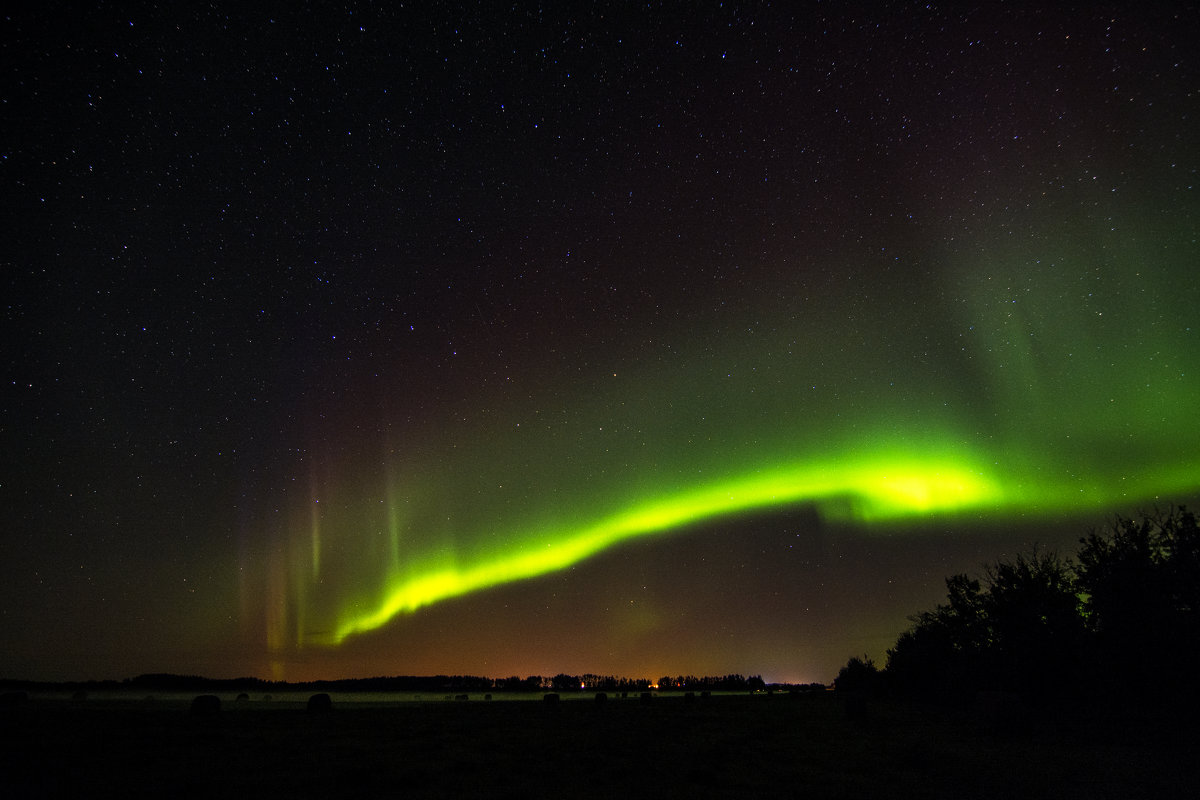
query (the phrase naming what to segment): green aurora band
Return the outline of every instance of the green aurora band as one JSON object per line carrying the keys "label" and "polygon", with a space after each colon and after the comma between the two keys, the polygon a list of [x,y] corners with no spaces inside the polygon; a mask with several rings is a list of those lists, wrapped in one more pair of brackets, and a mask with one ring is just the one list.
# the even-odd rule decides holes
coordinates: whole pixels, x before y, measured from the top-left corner
{"label": "green aurora band", "polygon": [[701,520],[745,510],[819,501],[833,497],[848,497],[854,504],[857,518],[865,520],[884,519],[895,516],[967,507],[996,500],[997,487],[976,475],[951,469],[941,471],[929,465],[896,463],[887,468],[882,466],[808,468],[763,475],[701,489],[618,513],[587,528],[570,531],[547,531],[530,538],[536,546],[463,568],[434,568],[416,578],[399,578],[387,586],[381,607],[363,616],[346,618],[334,633],[333,642],[339,642],[351,634],[377,628],[395,616],[444,599],[500,584],[563,569],[625,539],[676,529]]}
{"label": "green aurora band", "polygon": [[[807,502],[816,504],[827,518],[848,518],[861,522],[877,522],[940,512],[955,512],[984,507],[994,509],[1021,504],[995,480],[976,471],[965,470],[960,465],[879,460],[852,465],[834,463],[747,477],[743,480],[712,486],[623,511],[582,530],[544,531],[525,539],[533,546],[465,567],[435,566],[417,577],[395,577],[386,584],[379,607],[360,615],[347,614],[330,638],[336,644],[352,634],[379,628],[395,616],[455,596],[562,569],[628,538],[678,529],[699,521],[749,510],[792,505]],[[1027,488],[1022,495],[1026,504],[1037,503],[1037,491]],[[1096,503],[1096,498],[1083,495],[1077,501],[1084,506]],[[1044,500],[1062,500],[1060,492],[1045,492]]]}
{"label": "green aurora band", "polygon": [[293,506],[269,579],[268,643],[273,650],[333,645],[439,601],[563,569],[625,540],[671,532],[724,516],[810,504],[824,517],[867,529],[904,520],[971,515],[976,518],[1049,517],[1129,508],[1138,503],[1179,500],[1200,488],[1200,345],[1193,321],[1197,303],[1188,233],[1127,239],[1086,224],[1075,241],[1037,237],[1036,257],[980,247],[971,257],[948,253],[934,261],[967,263],[917,281],[876,282],[868,296],[855,296],[852,283],[819,287],[820,303],[804,302],[795,288],[757,296],[757,312],[726,319],[699,317],[599,367],[566,373],[551,362],[527,373],[556,376],[528,382],[521,396],[482,392],[469,422],[459,407],[416,429],[389,429],[374,460],[355,454],[316,460],[309,495]]}

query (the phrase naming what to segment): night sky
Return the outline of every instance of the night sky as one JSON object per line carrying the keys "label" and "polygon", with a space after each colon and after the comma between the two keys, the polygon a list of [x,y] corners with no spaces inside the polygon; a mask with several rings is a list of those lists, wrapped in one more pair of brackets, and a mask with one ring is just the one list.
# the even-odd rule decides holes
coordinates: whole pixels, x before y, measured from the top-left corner
{"label": "night sky", "polygon": [[852,654],[882,659],[909,616],[944,598],[944,577],[1041,545],[1069,554],[1089,528],[1123,514],[1200,498],[1200,78],[1195,45],[1200,12],[1185,4],[1088,5],[1073,13],[999,1],[968,10],[957,4],[523,4],[499,10],[295,3],[268,10],[100,3],[88,12],[48,4],[2,18],[0,306],[4,379],[0,395],[0,678],[111,679],[151,672],[299,679],[405,674],[761,674],[769,681],[829,681]]}

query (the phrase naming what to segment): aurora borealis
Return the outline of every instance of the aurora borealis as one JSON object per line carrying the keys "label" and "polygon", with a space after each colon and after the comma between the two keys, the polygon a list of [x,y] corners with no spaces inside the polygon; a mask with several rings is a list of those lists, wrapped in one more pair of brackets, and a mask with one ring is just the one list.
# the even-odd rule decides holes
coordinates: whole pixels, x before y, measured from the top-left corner
{"label": "aurora borealis", "polygon": [[6,22],[2,169],[10,187],[4,224],[3,554],[2,676],[99,679],[153,671],[300,678],[392,674],[762,674],[770,680],[828,681],[850,654],[881,656],[911,615],[941,597],[944,577],[1038,543],[1064,549],[1113,514],[1200,498],[1198,199],[1200,78],[1191,43],[1197,14],[1106,6],[1072,14],[1003,5],[973,10],[901,2],[887,7],[618,5],[466,12],[312,4],[289,13],[98,9],[65,21],[15,15]]}
{"label": "aurora borealis", "polygon": [[[892,368],[856,358],[856,370],[888,380],[881,399],[834,404],[814,422],[811,380],[831,381],[807,361],[834,362],[847,351],[843,342],[820,343],[819,331],[799,320],[779,321],[786,337],[729,336],[721,364],[756,377],[729,382],[716,375],[637,374],[607,397],[576,401],[586,409],[576,421],[475,434],[449,447],[468,451],[426,486],[409,488],[390,462],[374,495],[355,492],[332,511],[323,489],[312,492],[311,518],[297,524],[290,573],[308,576],[297,589],[299,615],[279,641],[334,643],[440,600],[567,567],[625,539],[671,532],[712,517],[810,503],[823,518],[870,528],[899,519],[969,514],[1004,519],[1089,513],[1194,492],[1200,468],[1193,412],[1196,383],[1180,366],[1193,360],[1171,344],[1190,341],[1184,308],[1174,332],[1158,331],[1163,319],[1139,320],[1147,309],[1172,305],[1170,288],[1141,273],[1123,277],[1118,262],[1101,268],[1109,282],[1131,287],[1144,304],[1079,295],[1029,275],[1020,294],[1007,287],[1000,298],[985,290],[966,300],[979,323],[955,334],[912,319],[904,323],[937,341],[965,341],[951,357],[980,362],[981,382]],[[834,393],[865,380],[855,372],[825,389]],[[322,554],[328,541],[346,557],[329,565]],[[797,355],[783,339],[814,342]],[[321,591],[328,567],[336,592]],[[880,345],[890,340],[888,332],[876,331]],[[429,476],[421,464],[412,473]]]}

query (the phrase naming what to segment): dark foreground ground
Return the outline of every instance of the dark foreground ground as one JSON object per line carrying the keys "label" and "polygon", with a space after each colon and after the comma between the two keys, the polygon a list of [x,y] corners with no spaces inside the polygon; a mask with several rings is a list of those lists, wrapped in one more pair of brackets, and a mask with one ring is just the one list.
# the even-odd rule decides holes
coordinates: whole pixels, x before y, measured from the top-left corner
{"label": "dark foreground ground", "polygon": [[31,699],[19,707],[0,711],[0,795],[11,798],[58,796],[253,797],[604,797],[736,797],[1125,798],[1196,797],[1200,782],[1196,734],[1135,713],[1115,720],[1091,713],[1032,713],[981,706],[949,711],[815,695],[672,697],[609,699],[607,703],[482,700],[360,704],[335,696],[331,713],[310,715],[300,703],[223,700],[219,713],[194,717],[185,701]]}

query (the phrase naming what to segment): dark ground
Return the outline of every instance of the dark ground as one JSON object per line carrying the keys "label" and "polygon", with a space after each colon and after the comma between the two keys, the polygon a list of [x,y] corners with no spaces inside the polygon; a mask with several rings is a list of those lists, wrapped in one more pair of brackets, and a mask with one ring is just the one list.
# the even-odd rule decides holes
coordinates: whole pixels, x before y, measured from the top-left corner
{"label": "dark ground", "polygon": [[657,697],[650,703],[611,696],[605,705],[575,699],[552,705],[537,701],[471,700],[359,704],[336,698],[331,714],[309,714],[300,703],[223,700],[221,712],[205,717],[190,715],[187,702],[38,699],[0,711],[4,796],[309,797],[876,797],[984,797],[1127,798],[1194,797],[1200,784],[1194,732],[1185,740],[1158,719],[1128,714],[1117,722],[1085,709],[1089,721],[1064,709],[1036,714],[988,706],[952,711],[852,700],[821,692],[813,695]]}

